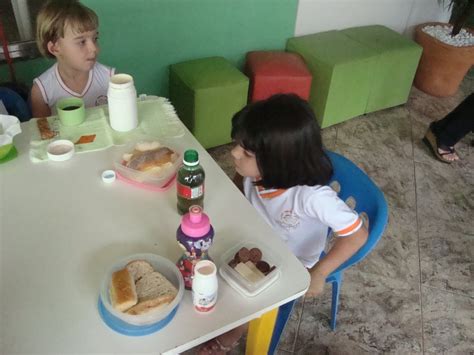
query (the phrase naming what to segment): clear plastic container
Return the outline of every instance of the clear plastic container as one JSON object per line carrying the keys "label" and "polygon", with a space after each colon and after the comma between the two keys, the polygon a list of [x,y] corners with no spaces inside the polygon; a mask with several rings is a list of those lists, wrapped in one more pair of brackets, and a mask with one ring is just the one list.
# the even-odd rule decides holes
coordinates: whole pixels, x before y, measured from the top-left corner
{"label": "clear plastic container", "polygon": [[[280,277],[281,271],[281,264],[275,255],[270,252],[268,247],[250,242],[244,242],[237,245],[224,253],[221,259],[221,265],[219,269],[219,273],[230,286],[245,296],[252,297],[260,293],[271,285]],[[262,251],[262,260],[267,262],[271,266],[275,266],[275,268],[262,279],[256,282],[250,282],[228,264],[233,259],[235,255],[243,246],[249,249],[258,248]]]}
{"label": "clear plastic container", "polygon": [[[181,161],[182,149],[179,148],[176,143],[170,140],[161,139],[145,138],[146,139],[141,139],[127,145],[121,150],[114,162],[116,172],[126,179],[130,180],[137,183],[159,187],[165,186],[175,175],[179,166],[181,165]],[[142,143],[149,143],[154,141],[158,141],[162,147],[167,147],[175,152],[177,156],[175,161],[170,166],[164,167],[158,172],[154,171],[144,172],[127,167],[123,158],[124,154],[128,154],[133,152],[137,144]]]}
{"label": "clear plastic container", "polygon": [[[106,310],[114,316],[129,324],[137,326],[150,325],[158,322],[167,317],[178,305],[183,297],[184,289],[184,282],[180,272],[174,263],[160,255],[144,253],[131,255],[115,263],[109,270],[103,280],[100,291],[100,298]],[[145,260],[153,266],[154,270],[159,272],[163,275],[177,288],[178,292],[176,296],[172,302],[166,306],[157,310],[141,315],[131,315],[119,311],[113,308],[110,299],[109,290],[112,274],[116,271],[124,268],[129,262],[134,260]]]}

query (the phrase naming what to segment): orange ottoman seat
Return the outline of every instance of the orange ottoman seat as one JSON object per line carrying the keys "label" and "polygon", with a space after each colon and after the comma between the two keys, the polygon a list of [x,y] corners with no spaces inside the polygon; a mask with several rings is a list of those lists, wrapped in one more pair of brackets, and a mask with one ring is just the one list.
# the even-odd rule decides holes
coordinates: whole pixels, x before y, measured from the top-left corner
{"label": "orange ottoman seat", "polygon": [[293,93],[308,101],[311,88],[312,76],[303,60],[298,54],[280,51],[253,51],[246,54],[246,59],[245,72],[250,79],[249,101],[252,102],[265,99],[277,93]]}

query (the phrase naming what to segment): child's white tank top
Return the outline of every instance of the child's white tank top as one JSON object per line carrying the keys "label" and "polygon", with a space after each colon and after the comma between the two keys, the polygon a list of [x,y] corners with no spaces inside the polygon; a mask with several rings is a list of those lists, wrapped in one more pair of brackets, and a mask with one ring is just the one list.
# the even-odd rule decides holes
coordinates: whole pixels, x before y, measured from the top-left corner
{"label": "child's white tank top", "polygon": [[88,81],[82,93],[77,93],[68,88],[64,83],[59,74],[57,62],[54,65],[38,77],[33,80],[40,90],[44,101],[51,109],[52,115],[56,115],[56,110],[55,106],[57,101],[63,98],[72,96],[82,98],[86,107],[90,107],[107,104],[107,92],[110,77],[115,74],[115,68],[110,68],[97,62],[90,71]]}

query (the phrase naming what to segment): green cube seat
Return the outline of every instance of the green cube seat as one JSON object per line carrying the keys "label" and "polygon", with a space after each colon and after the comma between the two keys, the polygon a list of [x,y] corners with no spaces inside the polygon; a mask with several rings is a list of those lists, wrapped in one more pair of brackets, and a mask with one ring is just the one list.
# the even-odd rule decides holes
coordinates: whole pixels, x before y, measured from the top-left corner
{"label": "green cube seat", "polygon": [[376,65],[378,54],[376,50],[361,44],[338,31],[335,30],[287,39],[286,49],[291,52],[296,52],[302,56],[313,76],[313,81],[309,101],[322,128],[339,123],[366,112],[367,99],[371,90],[372,80],[371,72]]}
{"label": "green cube seat", "polygon": [[170,99],[182,121],[204,147],[209,148],[230,142],[231,122],[232,116],[247,104],[249,79],[223,57],[209,57],[175,64],[171,65],[170,70],[169,91]]}
{"label": "green cube seat", "polygon": [[372,85],[367,104],[366,113],[386,108],[404,104],[407,100],[421,55],[423,48],[413,41],[384,26],[378,25],[367,26],[350,28],[340,31],[350,38],[378,52],[378,60],[371,73]]}

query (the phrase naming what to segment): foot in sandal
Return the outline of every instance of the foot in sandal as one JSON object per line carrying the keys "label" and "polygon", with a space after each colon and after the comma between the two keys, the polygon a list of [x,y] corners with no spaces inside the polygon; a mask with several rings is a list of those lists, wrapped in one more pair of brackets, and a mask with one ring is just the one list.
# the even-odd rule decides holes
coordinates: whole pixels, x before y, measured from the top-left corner
{"label": "foot in sandal", "polygon": [[451,163],[460,159],[455,150],[454,147],[450,147],[442,145],[438,145],[437,139],[431,128],[429,128],[424,137],[423,142],[430,148],[437,159],[445,163]]}
{"label": "foot in sandal", "polygon": [[240,339],[244,333],[247,329],[247,324],[245,324],[219,336],[203,344],[198,348],[197,353],[199,355],[222,355],[226,354],[238,345]]}

